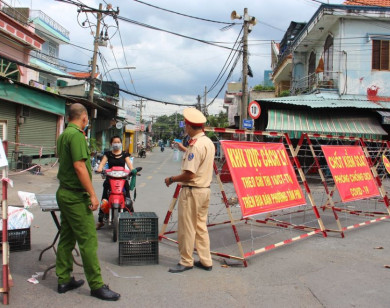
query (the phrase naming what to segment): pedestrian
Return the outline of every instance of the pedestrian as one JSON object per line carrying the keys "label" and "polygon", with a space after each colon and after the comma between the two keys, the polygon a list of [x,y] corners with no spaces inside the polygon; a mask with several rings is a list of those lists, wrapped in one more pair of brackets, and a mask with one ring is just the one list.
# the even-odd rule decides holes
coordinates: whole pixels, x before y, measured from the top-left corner
{"label": "pedestrian", "polygon": [[[191,138],[187,149],[181,143],[178,148],[185,151],[182,162],[181,170],[181,174],[165,178],[165,183],[168,187],[175,182],[180,182],[182,187],[178,201],[178,237],[180,257],[179,263],[175,266],[170,268],[168,272],[177,273],[192,269],[194,265],[200,268],[208,271],[212,270],[212,261],[210,251],[210,242],[207,227],[207,220],[210,196],[210,185],[212,177],[215,148],[211,140],[203,133],[203,126],[206,121],[205,117],[201,112],[194,108],[186,108],[183,112],[185,123],[185,130]],[[193,261],[194,242],[199,256],[199,261]]]}
{"label": "pedestrian", "polygon": [[80,251],[85,275],[91,290],[91,295],[100,299],[114,301],[120,299],[120,294],[110,290],[108,286],[104,284],[101,275],[101,270],[97,254],[98,245],[93,213],[99,205],[92,183],[92,171],[90,159],[90,154],[84,134],[84,130],[88,124],[88,114],[86,108],[82,105],[77,103],[70,106],[69,111],[69,123],[66,129],[60,136],[57,143],[57,148],[59,160],[59,166],[58,177],[60,184],[56,194],[57,201],[61,214],[60,238],[57,250],[56,267],[56,274],[58,278],[58,293],[63,293],[80,287],[84,284],[84,280],[76,280],[71,275],[73,268],[73,257],[72,252],[77,241]]}
{"label": "pedestrian", "polygon": [[[111,149],[110,151],[106,151],[96,171],[98,173],[102,172],[104,166],[108,162],[108,168],[113,168],[111,167],[117,166],[125,168],[126,164],[130,171],[134,169],[130,159],[130,154],[122,150],[122,139],[118,136],[113,136],[110,141]],[[110,188],[110,184],[107,177],[103,183],[103,191],[101,200],[102,204],[107,203],[109,196],[108,191]],[[124,189],[125,189],[126,197],[131,203],[127,203],[129,212],[134,212],[133,206],[131,202],[130,195],[130,190],[129,183],[126,179]],[[100,206],[98,216],[98,222],[96,226],[97,230],[101,229],[104,225],[104,212]]]}

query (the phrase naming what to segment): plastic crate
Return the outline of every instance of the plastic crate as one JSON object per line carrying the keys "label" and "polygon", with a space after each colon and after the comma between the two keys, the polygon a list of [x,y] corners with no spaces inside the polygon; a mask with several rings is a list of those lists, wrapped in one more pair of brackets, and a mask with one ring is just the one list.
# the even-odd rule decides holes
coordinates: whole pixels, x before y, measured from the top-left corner
{"label": "plastic crate", "polygon": [[[31,233],[30,228],[23,228],[25,229],[20,229],[8,230],[8,240],[11,252],[14,251],[27,251],[31,250]],[[2,242],[2,231],[0,231],[0,245]]]}
{"label": "plastic crate", "polygon": [[159,253],[158,240],[149,241],[151,240],[147,240],[143,241],[135,241],[119,242],[119,265],[125,265],[123,264],[132,265],[137,265],[158,264],[159,260]]}
{"label": "plastic crate", "polygon": [[125,264],[130,265],[135,265],[158,264],[159,251],[158,244],[158,218],[156,214],[152,212],[141,212],[131,213],[125,212],[120,214],[119,219],[119,265]]}
{"label": "plastic crate", "polygon": [[123,241],[146,240],[158,240],[158,216],[153,212],[136,212],[131,214],[128,212],[124,212],[119,214],[119,234],[118,238],[119,242]]}

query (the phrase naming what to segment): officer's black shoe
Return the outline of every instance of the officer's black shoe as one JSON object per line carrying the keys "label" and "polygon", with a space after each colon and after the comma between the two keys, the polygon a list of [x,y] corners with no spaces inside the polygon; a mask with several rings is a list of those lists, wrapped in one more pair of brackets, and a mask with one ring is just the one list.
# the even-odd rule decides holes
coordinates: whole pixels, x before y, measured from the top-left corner
{"label": "officer's black shoe", "polygon": [[110,288],[106,285],[103,285],[103,286],[95,290],[91,290],[91,296],[97,297],[98,298],[102,300],[112,301],[116,301],[120,298],[120,294],[113,291],[109,289]]}
{"label": "officer's black shoe", "polygon": [[170,267],[168,271],[172,273],[177,273],[192,269],[194,267],[192,266],[185,266],[179,263],[174,267]]}
{"label": "officer's black shoe", "polygon": [[194,267],[195,266],[199,268],[203,269],[207,271],[211,271],[212,270],[212,266],[205,266],[199,261],[195,261],[194,263]]}
{"label": "officer's black shoe", "polygon": [[58,293],[66,293],[66,292],[80,287],[84,284],[84,280],[78,280],[76,281],[73,276],[70,281],[67,283],[62,284],[58,284]]}

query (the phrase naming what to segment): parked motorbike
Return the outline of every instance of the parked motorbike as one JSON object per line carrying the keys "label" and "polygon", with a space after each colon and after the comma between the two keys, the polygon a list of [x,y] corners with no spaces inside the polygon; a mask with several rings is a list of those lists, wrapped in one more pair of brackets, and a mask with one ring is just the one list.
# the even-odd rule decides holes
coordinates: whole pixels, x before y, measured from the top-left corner
{"label": "parked motorbike", "polygon": [[102,176],[104,179],[107,177],[109,181],[110,187],[108,194],[108,199],[106,203],[101,205],[101,208],[104,213],[108,215],[108,224],[113,226],[113,241],[116,242],[118,237],[119,213],[132,208],[132,202],[131,198],[126,198],[125,185],[125,181],[129,180],[133,176],[139,175],[138,172],[142,171],[142,167],[138,167],[130,171],[122,167],[115,166],[110,169],[104,170],[102,172]]}
{"label": "parked motorbike", "polygon": [[146,151],[145,147],[141,147],[138,153],[138,157],[142,158],[146,158]]}

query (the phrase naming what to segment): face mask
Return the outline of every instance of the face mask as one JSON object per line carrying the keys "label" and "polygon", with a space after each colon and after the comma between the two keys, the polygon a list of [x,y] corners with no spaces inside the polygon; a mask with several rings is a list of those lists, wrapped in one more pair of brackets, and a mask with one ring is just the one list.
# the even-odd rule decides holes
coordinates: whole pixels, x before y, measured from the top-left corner
{"label": "face mask", "polygon": [[89,126],[89,120],[84,128],[85,133],[86,132]]}
{"label": "face mask", "polygon": [[120,143],[113,143],[112,145],[112,149],[115,150],[120,150],[122,148],[122,144]]}

